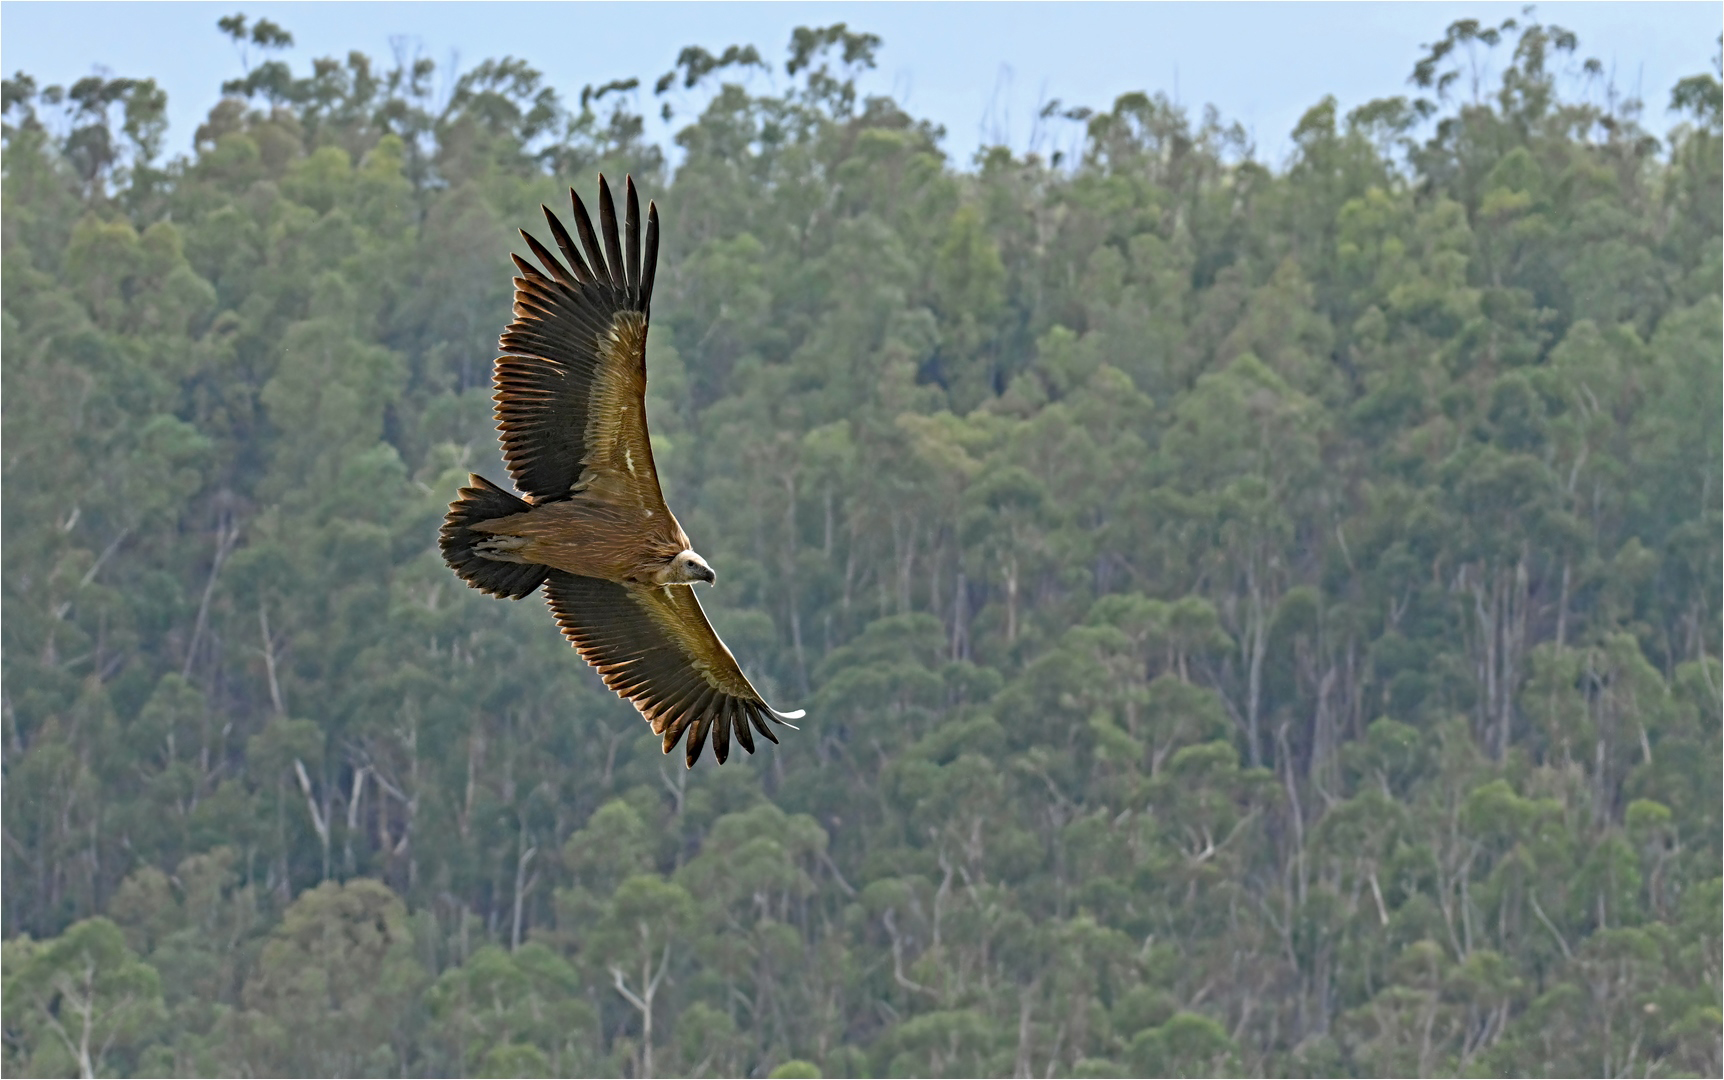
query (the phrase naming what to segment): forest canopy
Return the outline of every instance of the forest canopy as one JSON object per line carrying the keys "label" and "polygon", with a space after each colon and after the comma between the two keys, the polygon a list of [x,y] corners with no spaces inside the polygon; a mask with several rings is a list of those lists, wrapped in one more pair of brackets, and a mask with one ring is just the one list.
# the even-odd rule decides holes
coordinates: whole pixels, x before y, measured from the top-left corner
{"label": "forest canopy", "polygon": [[[796,30],[787,50],[686,48],[673,72],[575,90],[507,57],[446,74],[421,57],[286,60],[290,27],[222,19],[248,61],[180,157],[164,157],[166,97],[147,73],[42,87],[23,71],[3,83],[4,1071],[9,1075],[1717,1075],[1721,1069],[1721,148],[1719,72],[1696,73],[1647,106],[1616,93],[1570,32],[1526,18],[1455,24],[1415,62],[1407,90],[1343,113],[1332,97],[1310,105],[1286,163],[1261,163],[1240,128],[1148,92],[1043,112],[1057,156],[997,146],[954,163],[937,128],[856,84],[887,44],[844,25]],[[779,748],[687,772],[569,650],[535,601],[499,603],[461,585],[436,555],[437,522],[469,470],[503,481],[488,399],[516,235],[600,172],[631,175],[664,214],[647,401],[665,494],[721,578],[708,610],[766,696],[809,709]],[[680,120],[675,168],[642,134],[647,109]],[[1666,139],[1641,127],[1643,107],[1683,118]],[[772,64],[783,92],[756,93],[741,74]]]}

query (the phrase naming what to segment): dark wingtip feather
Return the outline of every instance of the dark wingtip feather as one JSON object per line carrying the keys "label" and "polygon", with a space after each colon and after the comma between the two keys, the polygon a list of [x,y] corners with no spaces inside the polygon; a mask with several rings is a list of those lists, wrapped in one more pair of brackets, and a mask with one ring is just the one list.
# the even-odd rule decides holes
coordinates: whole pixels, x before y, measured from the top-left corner
{"label": "dark wingtip feather", "polygon": [[656,270],[659,242],[659,222],[655,202],[649,202],[646,226],[642,274],[638,293],[640,306],[643,312],[649,311]]}
{"label": "dark wingtip feather", "polygon": [[692,725],[686,740],[686,767],[692,769],[704,748],[708,733],[713,725],[713,719],[709,716],[703,716],[695,721]]}
{"label": "dark wingtip feather", "polygon": [[746,708],[736,714],[733,719],[734,731],[737,740],[746,751],[751,754],[756,753]]}
{"label": "dark wingtip feather", "polygon": [[776,744],[780,741],[769,725],[768,718],[772,713],[768,706],[760,705],[749,709],[748,714],[756,730],[769,741]]}
{"label": "dark wingtip feather", "polygon": [[727,707],[721,710],[712,724],[713,751],[718,763],[723,765],[727,760],[730,747],[731,719],[734,709]]}
{"label": "dark wingtip feather", "polygon": [[566,287],[573,288],[578,285],[578,281],[560,261],[532,235],[521,229],[520,234],[534,254],[555,279]]}
{"label": "dark wingtip feather", "polygon": [[639,288],[641,280],[641,225],[637,190],[630,174],[625,179],[625,254],[626,286],[637,305],[640,301]]}
{"label": "dark wingtip feather", "polygon": [[547,206],[541,205],[546,221],[555,241],[567,260],[571,271],[577,279],[583,283],[590,283],[595,280],[592,272],[587,266],[563,224]]}
{"label": "dark wingtip feather", "polygon": [[614,202],[605,177],[601,173],[598,179],[600,225],[604,242],[610,282],[614,288],[623,289],[626,283],[620,278],[624,271],[624,261]]}
{"label": "dark wingtip feather", "polygon": [[589,215],[577,192],[571,187],[570,192],[573,214],[579,236],[595,280],[608,280],[611,275],[606,263]]}

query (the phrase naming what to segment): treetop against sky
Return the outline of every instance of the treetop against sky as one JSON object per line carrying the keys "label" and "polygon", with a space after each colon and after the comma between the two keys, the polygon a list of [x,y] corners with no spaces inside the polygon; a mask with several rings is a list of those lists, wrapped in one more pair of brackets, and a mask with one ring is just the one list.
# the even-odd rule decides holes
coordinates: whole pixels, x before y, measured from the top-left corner
{"label": "treetop against sky", "polygon": [[[522,57],[567,97],[617,79],[639,78],[648,136],[676,156],[670,137],[682,120],[660,121],[658,100],[647,89],[687,45],[719,53],[732,44],[752,45],[772,64],[795,26],[843,23],[883,38],[878,68],[861,79],[861,92],[891,94],[907,111],[945,127],[945,150],[965,167],[979,145],[1047,150],[1066,135],[1037,122],[1040,110],[1054,98],[1071,107],[1106,108],[1123,92],[1159,91],[1195,110],[1213,103],[1226,121],[1242,123],[1263,160],[1278,165],[1293,148],[1291,134],[1302,112],[1327,94],[1347,109],[1402,90],[1413,61],[1448,22],[1471,17],[1492,25],[1521,14],[1523,3],[1434,3],[1189,4],[1011,3],[896,4],[826,3],[473,4],[469,3],[254,3],[234,5],[254,19],[268,19],[290,30],[297,45],[284,56],[297,67],[357,48],[383,60],[399,49],[434,59],[446,80],[487,58]],[[169,94],[169,151],[183,151],[216,98],[221,81],[241,76],[258,54],[242,55],[216,29],[210,7],[194,3],[12,3],[4,4],[3,68],[67,86],[99,66],[114,76],[154,77]],[[1716,5],[1702,3],[1556,3],[1538,5],[1538,18],[1573,29],[1604,66],[1604,79],[1590,92],[1644,96],[1647,127],[1660,134],[1671,124],[1662,96],[1679,77],[1705,69],[1722,25]],[[782,69],[739,73],[758,92],[770,92]],[[683,115],[698,103],[687,95],[672,95]]]}

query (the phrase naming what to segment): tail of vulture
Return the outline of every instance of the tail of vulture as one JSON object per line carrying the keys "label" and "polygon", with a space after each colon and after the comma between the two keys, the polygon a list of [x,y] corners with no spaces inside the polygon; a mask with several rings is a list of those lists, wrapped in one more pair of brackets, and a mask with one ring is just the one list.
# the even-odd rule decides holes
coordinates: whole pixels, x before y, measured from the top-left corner
{"label": "tail of vulture", "polygon": [[542,584],[551,568],[537,564],[503,562],[484,557],[473,550],[475,544],[491,538],[491,534],[471,529],[473,524],[528,511],[532,505],[476,474],[470,474],[470,486],[460,489],[458,499],[451,505],[439,537],[440,548],[449,566],[465,581],[488,594],[502,598],[518,599],[529,595]]}

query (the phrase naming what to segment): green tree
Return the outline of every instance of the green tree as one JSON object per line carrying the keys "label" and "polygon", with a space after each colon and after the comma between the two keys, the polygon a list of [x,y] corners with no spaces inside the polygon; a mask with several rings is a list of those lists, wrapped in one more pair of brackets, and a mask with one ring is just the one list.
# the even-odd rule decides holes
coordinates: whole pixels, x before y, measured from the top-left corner
{"label": "green tree", "polygon": [[112,1066],[124,1055],[134,1054],[151,1039],[164,1018],[160,976],[127,945],[118,927],[109,918],[98,917],[76,923],[56,938],[36,943],[24,937],[6,943],[5,1001],[8,1018],[7,1058],[11,1065],[32,1074],[52,1074],[70,1070],[87,1079]]}
{"label": "green tree", "polygon": [[405,1054],[407,1014],[424,984],[424,973],[413,953],[413,940],[403,903],[380,883],[360,878],[344,885],[328,882],[302,894],[284,914],[282,923],[272,932],[244,986],[246,1045],[237,1048],[240,1060],[274,1071],[359,1075],[393,1071]]}

